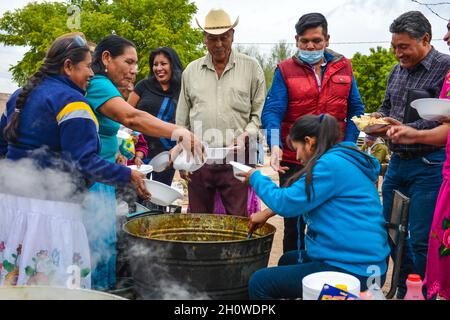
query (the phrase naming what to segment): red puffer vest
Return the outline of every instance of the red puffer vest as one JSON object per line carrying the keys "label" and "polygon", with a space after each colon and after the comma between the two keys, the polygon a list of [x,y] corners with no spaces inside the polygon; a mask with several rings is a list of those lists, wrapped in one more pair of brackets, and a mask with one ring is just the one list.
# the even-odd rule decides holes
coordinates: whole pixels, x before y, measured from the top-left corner
{"label": "red puffer vest", "polygon": [[[282,143],[286,145],[286,139],[289,134],[290,129],[297,119],[305,115],[312,114],[316,115],[323,114],[328,114],[335,117],[341,125],[343,132],[345,133],[348,104],[348,99],[351,88],[353,76],[352,66],[349,60],[342,56],[332,52],[328,51],[336,57],[329,62],[322,80],[322,87],[320,92],[315,74],[311,67],[304,64],[295,57],[282,62],[278,66],[288,90],[288,108],[281,125],[281,133]],[[298,164],[295,152],[284,147],[283,154],[283,161]]]}

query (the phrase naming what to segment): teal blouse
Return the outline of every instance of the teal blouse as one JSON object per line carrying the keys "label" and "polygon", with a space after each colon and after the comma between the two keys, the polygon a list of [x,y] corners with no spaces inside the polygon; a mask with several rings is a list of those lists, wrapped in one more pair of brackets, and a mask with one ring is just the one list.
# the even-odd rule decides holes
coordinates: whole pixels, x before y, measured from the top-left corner
{"label": "teal blouse", "polygon": [[110,79],[102,75],[95,75],[91,81],[86,93],[86,97],[98,120],[99,124],[99,133],[101,144],[100,156],[110,162],[115,162],[117,153],[119,148],[117,136],[117,133],[120,127],[120,123],[112,120],[99,112],[98,109],[105,103],[111,99],[117,97],[122,97],[116,86],[112,83]]}

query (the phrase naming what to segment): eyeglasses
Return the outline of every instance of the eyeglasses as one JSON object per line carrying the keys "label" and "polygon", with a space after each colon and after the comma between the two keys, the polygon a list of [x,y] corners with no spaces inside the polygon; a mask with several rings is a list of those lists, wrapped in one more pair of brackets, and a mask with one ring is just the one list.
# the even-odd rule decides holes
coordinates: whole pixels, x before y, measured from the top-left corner
{"label": "eyeglasses", "polygon": [[73,49],[81,47],[87,46],[87,41],[80,36],[78,35],[74,37],[71,42],[67,45],[66,49],[67,51]]}

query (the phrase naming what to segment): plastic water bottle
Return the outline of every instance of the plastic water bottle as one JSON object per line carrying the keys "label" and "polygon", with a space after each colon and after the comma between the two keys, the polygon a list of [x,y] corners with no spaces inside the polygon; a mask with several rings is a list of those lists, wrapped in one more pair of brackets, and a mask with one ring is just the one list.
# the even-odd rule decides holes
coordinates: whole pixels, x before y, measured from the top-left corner
{"label": "plastic water bottle", "polygon": [[407,292],[404,298],[404,300],[425,300],[425,299],[422,293],[422,288],[423,284],[420,275],[412,274],[410,274],[406,282],[407,290]]}

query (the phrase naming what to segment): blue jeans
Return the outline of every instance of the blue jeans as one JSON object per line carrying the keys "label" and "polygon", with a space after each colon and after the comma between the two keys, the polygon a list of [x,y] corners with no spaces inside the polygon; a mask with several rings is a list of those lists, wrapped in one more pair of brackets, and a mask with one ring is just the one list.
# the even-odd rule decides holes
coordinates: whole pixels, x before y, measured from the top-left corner
{"label": "blue jeans", "polygon": [[[302,282],[303,278],[311,274],[319,272],[340,272],[352,275],[359,279],[361,283],[361,291],[366,291],[368,277],[353,274],[345,270],[330,265],[323,262],[311,260],[305,251],[290,251],[282,256],[279,261],[278,267],[261,269],[254,273],[251,277],[249,283],[249,298],[253,300],[288,299],[296,299],[302,297]],[[385,281],[385,275],[381,276],[381,286]],[[299,264],[299,255],[300,254],[303,262]]]}
{"label": "blue jeans", "polygon": [[[304,221],[303,216],[288,218],[284,218],[283,250],[283,253],[296,250],[305,250],[305,235],[306,225]],[[279,173],[280,186],[284,186],[287,182],[294,174],[303,169],[303,166],[299,164],[295,164],[287,162],[281,162],[281,166],[287,167],[290,169],[284,174]]]}
{"label": "blue jeans", "polygon": [[442,181],[442,169],[445,158],[445,153],[443,149],[423,157],[407,160],[403,160],[394,154],[389,165],[383,184],[382,190],[384,213],[386,219],[388,222],[392,211],[393,191],[397,189],[411,199],[409,210],[409,236],[406,240],[400,273],[397,295],[398,298],[403,298],[406,293],[406,280],[409,273],[420,274],[423,280],[425,274],[429,235],[436,203]]}

